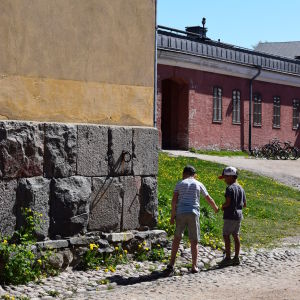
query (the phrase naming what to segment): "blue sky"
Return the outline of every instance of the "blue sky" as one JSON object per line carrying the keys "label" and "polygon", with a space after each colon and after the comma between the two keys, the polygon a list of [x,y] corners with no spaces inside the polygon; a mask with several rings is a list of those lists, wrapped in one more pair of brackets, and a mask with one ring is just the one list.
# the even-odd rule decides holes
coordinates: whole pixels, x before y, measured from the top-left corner
{"label": "blue sky", "polygon": [[202,17],[206,17],[206,26],[208,30],[207,36],[215,40],[219,39],[224,42],[247,48],[251,48],[260,41],[266,42],[300,41],[300,0],[199,0],[158,0],[158,5],[157,18],[158,24],[183,30],[188,26],[201,25]]}

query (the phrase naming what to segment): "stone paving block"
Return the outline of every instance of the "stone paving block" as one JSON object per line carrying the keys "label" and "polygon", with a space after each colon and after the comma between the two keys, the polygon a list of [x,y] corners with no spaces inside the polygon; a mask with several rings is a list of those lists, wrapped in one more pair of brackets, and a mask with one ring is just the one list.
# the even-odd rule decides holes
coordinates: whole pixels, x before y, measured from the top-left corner
{"label": "stone paving block", "polygon": [[114,126],[109,128],[108,133],[108,148],[109,170],[110,176],[112,176],[132,174],[132,128]]}
{"label": "stone paving block", "polygon": [[110,242],[116,243],[117,242],[126,242],[134,238],[134,236],[132,232],[121,232],[119,233],[115,233],[103,234],[106,239]]}
{"label": "stone paving block", "polygon": [[108,176],[108,154],[107,156],[108,148],[108,127],[104,126],[86,125],[78,125],[78,142],[77,173],[78,175],[87,176]]}
{"label": "stone paving block", "polygon": [[24,218],[21,212],[22,207],[30,208],[34,211],[42,214],[40,228],[35,232],[40,240],[48,236],[50,221],[49,215],[50,213],[50,204],[49,206],[50,198],[50,180],[46,179],[42,177],[33,177],[31,178],[23,178],[19,180],[17,191],[17,202],[18,214],[17,225],[19,229],[24,223]]}
{"label": "stone paving block", "polygon": [[1,121],[0,124],[0,177],[7,178],[14,178],[38,176],[42,175],[43,171],[44,134],[43,125],[28,122]]}
{"label": "stone paving block", "polygon": [[50,203],[51,207],[51,222],[50,226],[51,236],[72,236],[86,231],[88,221],[89,209],[89,205],[91,194],[91,179],[79,176],[74,176],[72,177],[52,180],[51,191],[51,199]]}
{"label": "stone paving block", "polygon": [[98,230],[106,232],[113,231],[119,231],[121,224],[122,202],[122,185],[118,178],[106,177],[96,177],[92,179],[93,189],[90,206],[89,227],[88,225],[89,230]]}
{"label": "stone paving block", "polygon": [[68,241],[63,239],[61,240],[49,240],[37,243],[38,248],[43,249],[56,249],[67,248],[69,245]]}
{"label": "stone paving block", "polygon": [[142,175],[144,176],[149,175],[157,175],[158,171],[158,133],[157,129],[152,128],[138,127],[134,127],[133,130],[133,175]]}
{"label": "stone paving block", "polygon": [[67,177],[72,176],[76,174],[77,141],[77,127],[73,125],[59,124],[45,124],[45,141],[44,164],[44,171],[45,177]]}
{"label": "stone paving block", "polygon": [[151,228],[155,227],[157,223],[157,210],[158,206],[157,191],[157,181],[156,177],[143,177],[142,180],[141,194],[140,201],[141,205],[140,214],[139,222],[140,220],[140,225],[147,226]]}
{"label": "stone paving block", "polygon": [[8,236],[12,235],[15,229],[16,223],[16,208],[15,210],[16,202],[16,196],[17,180],[2,180],[4,181],[0,181],[0,236],[5,237],[3,236]]}
{"label": "stone paving block", "polygon": [[140,196],[141,182],[141,177],[125,176],[121,178],[122,185],[123,191],[123,199],[122,222],[122,230],[130,230],[139,228],[140,201],[139,196]]}

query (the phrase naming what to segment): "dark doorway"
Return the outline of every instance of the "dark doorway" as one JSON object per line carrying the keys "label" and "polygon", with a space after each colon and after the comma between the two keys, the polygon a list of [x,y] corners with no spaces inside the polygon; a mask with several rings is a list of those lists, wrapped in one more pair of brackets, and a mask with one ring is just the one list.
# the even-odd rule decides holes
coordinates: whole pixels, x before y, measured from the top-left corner
{"label": "dark doorway", "polygon": [[162,149],[188,149],[188,98],[189,92],[188,85],[180,80],[172,79],[162,80],[162,106],[161,119],[162,141]]}

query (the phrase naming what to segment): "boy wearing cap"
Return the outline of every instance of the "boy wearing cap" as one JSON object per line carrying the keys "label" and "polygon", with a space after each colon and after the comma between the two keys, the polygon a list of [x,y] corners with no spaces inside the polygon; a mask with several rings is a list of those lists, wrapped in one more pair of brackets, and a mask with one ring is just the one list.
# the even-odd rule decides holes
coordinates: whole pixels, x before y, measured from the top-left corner
{"label": "boy wearing cap", "polygon": [[173,273],[176,256],[183,233],[186,226],[188,229],[189,239],[191,243],[192,263],[192,273],[198,273],[198,243],[200,239],[200,226],[199,222],[200,210],[199,211],[200,203],[200,195],[202,194],[217,214],[218,208],[213,200],[209,195],[204,185],[195,179],[196,175],[196,171],[194,167],[189,165],[184,168],[182,177],[183,179],[176,184],[173,195],[172,204],[172,209],[170,223],[173,225],[176,219],[176,228],[172,245],[171,259],[165,271],[167,275]]}
{"label": "boy wearing cap", "polygon": [[[231,265],[239,265],[240,263],[239,257],[240,247],[240,243],[239,232],[243,215],[242,211],[243,207],[246,207],[246,198],[245,193],[242,187],[237,183],[237,179],[238,173],[236,168],[232,167],[226,167],[223,171],[221,176],[219,176],[219,179],[224,179],[227,185],[225,193],[225,202],[222,206],[224,223],[223,230],[223,236],[225,244],[225,250],[226,256],[219,264],[220,267],[223,267]],[[230,235],[232,235],[234,239],[235,247],[235,256],[231,261],[231,256]]]}

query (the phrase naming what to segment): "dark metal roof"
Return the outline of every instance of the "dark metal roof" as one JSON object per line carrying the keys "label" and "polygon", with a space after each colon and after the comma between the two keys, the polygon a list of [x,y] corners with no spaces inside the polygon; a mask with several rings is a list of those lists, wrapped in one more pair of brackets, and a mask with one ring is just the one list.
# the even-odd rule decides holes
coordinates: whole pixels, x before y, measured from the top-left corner
{"label": "dark metal roof", "polygon": [[295,58],[300,55],[300,41],[295,41],[293,42],[266,42],[264,43],[260,42],[254,49],[257,51],[263,52],[271,54],[278,55],[290,58]]}
{"label": "dark metal roof", "polygon": [[300,61],[298,60],[270,54],[244,48],[239,47],[232,45],[215,41],[208,39],[203,39],[199,34],[186,33],[188,32],[162,26],[158,26],[157,43],[157,48],[160,49],[184,53],[192,55],[207,57],[219,60],[237,63],[251,66],[260,67],[271,70],[300,75]]}

